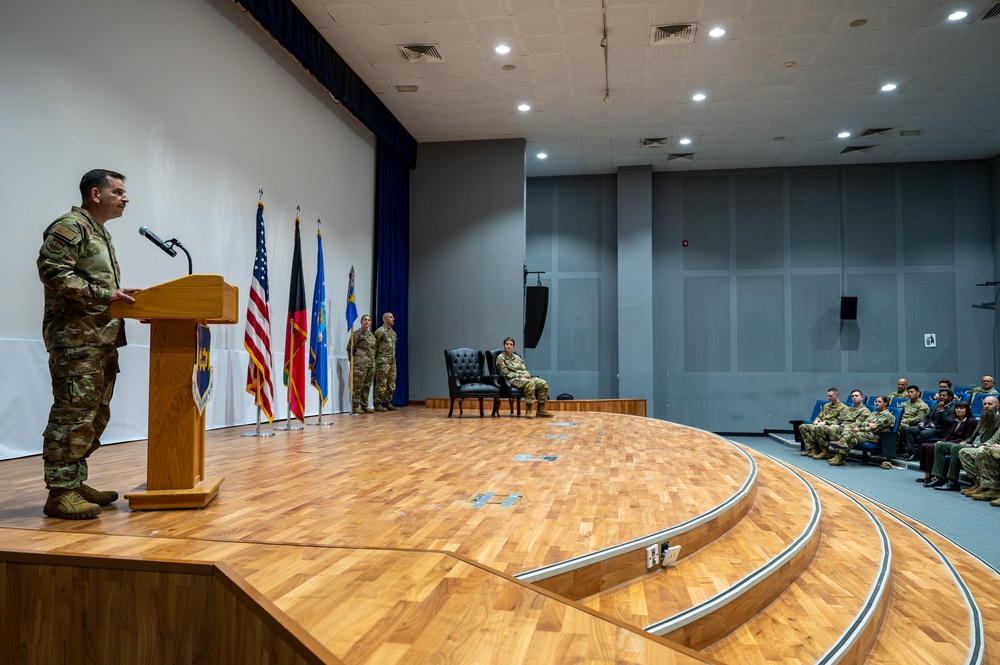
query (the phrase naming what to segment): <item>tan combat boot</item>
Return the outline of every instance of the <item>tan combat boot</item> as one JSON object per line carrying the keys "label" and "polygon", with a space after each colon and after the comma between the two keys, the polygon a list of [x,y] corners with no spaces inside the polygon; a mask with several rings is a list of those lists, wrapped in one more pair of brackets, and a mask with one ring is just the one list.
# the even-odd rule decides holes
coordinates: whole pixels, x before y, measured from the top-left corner
{"label": "tan combat boot", "polygon": [[980,485],[977,480],[972,486],[966,489],[961,490],[961,493],[967,496],[970,496],[979,492],[980,490]]}
{"label": "tan combat boot", "polygon": [[355,405],[352,410],[352,414],[361,415],[365,414],[364,410],[360,407],[361,406]]}
{"label": "tan combat boot", "polygon": [[51,490],[43,509],[44,514],[50,517],[73,520],[94,518],[101,514],[101,508],[96,504],[84,500],[75,489],[64,489],[62,490]]}
{"label": "tan combat boot", "polygon": [[369,414],[374,412],[374,409],[366,405],[363,407],[363,411],[365,414]]}
{"label": "tan combat boot", "polygon": [[829,451],[820,451],[819,453],[813,456],[813,459],[820,460],[828,460],[834,457]]}
{"label": "tan combat boot", "polygon": [[551,418],[555,416],[552,413],[546,410],[545,407],[546,402],[540,400],[537,404],[537,416],[544,418]]}
{"label": "tan combat boot", "polygon": [[828,460],[828,464],[835,466],[841,466],[845,465],[846,460],[846,456],[843,452],[838,452],[833,458]]}
{"label": "tan combat boot", "polygon": [[386,402],[388,403],[385,403],[385,409],[388,411],[397,411],[400,409],[390,402]]}
{"label": "tan combat boot", "polygon": [[535,415],[532,410],[533,403],[526,403],[525,408],[524,417],[528,419],[534,419]]}
{"label": "tan combat boot", "polygon": [[84,484],[77,488],[76,491],[85,501],[101,506],[106,506],[118,500],[119,494],[114,491],[100,491]]}
{"label": "tan combat boot", "polygon": [[380,403],[376,403],[374,410],[374,412],[386,412],[386,408]]}

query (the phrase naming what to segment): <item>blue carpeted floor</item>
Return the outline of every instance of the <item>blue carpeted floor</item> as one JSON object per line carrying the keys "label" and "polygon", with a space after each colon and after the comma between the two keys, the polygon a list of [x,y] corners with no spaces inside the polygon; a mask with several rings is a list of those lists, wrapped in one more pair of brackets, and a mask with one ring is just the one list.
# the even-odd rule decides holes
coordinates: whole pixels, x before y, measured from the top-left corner
{"label": "blue carpeted floor", "polygon": [[772,457],[835,483],[903,513],[941,533],[995,568],[1000,570],[1000,541],[994,535],[1000,524],[1000,508],[991,506],[988,502],[975,501],[957,492],[944,492],[924,487],[913,480],[923,472],[907,469],[885,470],[875,463],[864,464],[852,459],[845,466],[833,467],[826,462],[800,456],[798,444],[793,447],[764,436],[754,437],[725,437]]}

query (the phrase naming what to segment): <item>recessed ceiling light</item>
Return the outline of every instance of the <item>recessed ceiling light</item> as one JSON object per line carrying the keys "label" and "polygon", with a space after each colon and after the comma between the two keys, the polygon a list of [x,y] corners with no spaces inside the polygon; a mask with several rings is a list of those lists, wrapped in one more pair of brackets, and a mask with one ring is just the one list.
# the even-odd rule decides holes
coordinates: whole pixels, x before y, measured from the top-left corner
{"label": "recessed ceiling light", "polygon": [[851,136],[851,132],[843,131],[837,134],[838,138],[848,138]]}
{"label": "recessed ceiling light", "polygon": [[691,143],[691,139],[687,138],[683,138],[678,142],[682,145],[688,145]]}
{"label": "recessed ceiling light", "polygon": [[531,106],[525,103],[521,103],[517,108],[519,108],[517,109],[523,112],[531,110]]}
{"label": "recessed ceiling light", "polygon": [[510,47],[504,44],[502,44],[495,47],[495,52],[502,55],[506,54],[510,52]]}
{"label": "recessed ceiling light", "polygon": [[949,15],[948,18],[949,20],[954,21],[960,20],[966,17],[968,14],[966,11],[960,10]]}
{"label": "recessed ceiling light", "polygon": [[505,71],[512,71],[516,69],[516,66],[512,64],[506,64],[501,67]]}
{"label": "recessed ceiling light", "polygon": [[397,85],[396,88],[397,92],[416,92],[419,88],[415,85]]}
{"label": "recessed ceiling light", "polygon": [[782,64],[786,68],[793,68],[797,65],[795,61],[787,61]]}
{"label": "recessed ceiling light", "polygon": [[722,28],[715,28],[708,33],[712,37],[720,37],[722,36],[727,32]]}
{"label": "recessed ceiling light", "polygon": [[881,87],[882,92],[883,91],[891,91],[896,89],[897,85],[893,83],[887,83]]}
{"label": "recessed ceiling light", "polygon": [[540,152],[535,156],[539,159],[546,159],[548,155],[547,154],[543,152]]}
{"label": "recessed ceiling light", "polygon": [[697,93],[693,95],[692,99],[695,101],[701,101],[705,99],[706,99],[706,95],[702,93]]}
{"label": "recessed ceiling light", "polygon": [[774,141],[783,141],[787,138],[785,136],[781,135],[777,136],[775,136],[771,139]]}

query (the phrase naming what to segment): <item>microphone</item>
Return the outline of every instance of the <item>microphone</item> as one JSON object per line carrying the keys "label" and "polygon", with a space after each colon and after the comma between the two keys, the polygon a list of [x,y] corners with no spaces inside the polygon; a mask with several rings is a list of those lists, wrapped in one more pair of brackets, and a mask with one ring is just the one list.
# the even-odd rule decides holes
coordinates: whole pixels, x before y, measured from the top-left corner
{"label": "microphone", "polygon": [[175,257],[177,254],[176,250],[157,236],[146,226],[139,227],[139,234],[146,237],[148,239],[155,245],[172,257]]}

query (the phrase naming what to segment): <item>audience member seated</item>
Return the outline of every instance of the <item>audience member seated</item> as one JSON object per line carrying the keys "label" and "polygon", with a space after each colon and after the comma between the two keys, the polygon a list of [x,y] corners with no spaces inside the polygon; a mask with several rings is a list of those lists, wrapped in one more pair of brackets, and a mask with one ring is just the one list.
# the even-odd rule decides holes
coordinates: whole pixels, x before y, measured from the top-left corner
{"label": "audience member seated", "polygon": [[876,411],[868,416],[864,422],[851,428],[838,440],[831,442],[830,449],[836,453],[828,462],[831,466],[844,466],[848,452],[862,442],[876,442],[880,432],[891,430],[895,424],[895,416],[887,410],[889,402],[888,398],[884,396],[879,396],[876,401]]}
{"label": "audience member seated", "polygon": [[864,406],[864,396],[860,390],[855,389],[851,392],[852,406],[842,409],[838,415],[836,423],[828,426],[821,426],[809,427],[808,438],[806,433],[802,434],[809,456],[815,459],[830,459],[830,455],[825,453],[828,443],[841,437],[843,433],[855,425],[864,422],[870,413],[869,409]]}
{"label": "audience member seated", "polygon": [[921,398],[921,392],[918,386],[912,385],[907,387],[907,393],[908,401],[901,406],[902,411],[898,433],[897,448],[897,452],[905,452],[905,445],[903,435],[904,428],[911,426],[917,426],[927,417],[930,412],[930,408]]}
{"label": "audience member seated", "polygon": [[946,379],[943,379],[939,381],[938,393],[933,394],[933,400],[939,400],[941,390],[947,389],[953,392],[953,385],[951,381]]}
{"label": "audience member seated", "polygon": [[975,479],[972,487],[961,491],[965,495],[980,501],[990,501],[992,506],[1000,508],[1000,445],[997,441],[1000,437],[995,436],[982,446],[974,448],[964,448],[959,451],[959,456],[963,467],[969,475]]}
{"label": "audience member seated", "polygon": [[[505,379],[510,385],[518,387],[525,393],[525,418],[531,419],[536,416],[546,418],[554,416],[544,408],[548,399],[548,385],[546,381],[537,376],[533,377],[527,370],[524,362],[520,356],[513,352],[515,344],[513,338],[507,337],[504,341],[504,352],[496,357],[496,372]],[[537,411],[532,414],[532,409],[537,399]]]}
{"label": "audience member seated", "polygon": [[[977,421],[971,414],[971,407],[967,401],[956,401],[954,408],[955,417],[949,430],[940,442],[945,443],[963,443],[973,434]],[[924,476],[917,478],[917,482],[928,484],[932,483],[931,471],[933,466],[934,452],[937,442],[925,442],[920,445],[917,456],[920,463],[919,468],[924,471]]]}
{"label": "audience member seated", "polygon": [[[979,447],[991,442],[997,433],[998,425],[997,411],[1000,406],[1000,401],[997,396],[988,396],[984,400],[982,413],[975,430],[971,436],[963,442],[939,442],[934,449],[934,462],[930,474],[936,479],[929,482],[924,486],[947,491],[956,491],[960,490],[959,481],[959,473],[962,467],[960,459],[960,450],[967,447]],[[950,456],[949,460],[946,468],[946,459]],[[998,437],[996,443],[1000,443],[1000,437]]]}
{"label": "audience member seated", "polygon": [[982,376],[982,382],[981,386],[975,387],[969,392],[969,402],[978,394],[998,395],[999,394],[995,386],[994,377],[987,375]]}
{"label": "audience member seated", "polygon": [[812,456],[813,451],[812,446],[809,442],[816,437],[815,433],[821,430],[837,424],[841,412],[848,407],[839,400],[839,390],[835,387],[830,387],[827,392],[828,403],[821,408],[820,412],[812,423],[805,423],[799,426],[799,430],[804,446],[803,456]]}
{"label": "audience member seated", "polygon": [[938,401],[934,409],[916,426],[909,426],[902,430],[905,443],[906,461],[914,461],[920,444],[932,441],[937,441],[949,431],[954,417],[954,402],[952,390],[946,388],[940,388]]}
{"label": "audience member seated", "polygon": [[[908,397],[908,391],[909,387],[907,378],[900,377],[897,382],[897,390],[887,395],[891,403],[892,400],[898,398]],[[919,390],[918,395],[919,397]]]}

